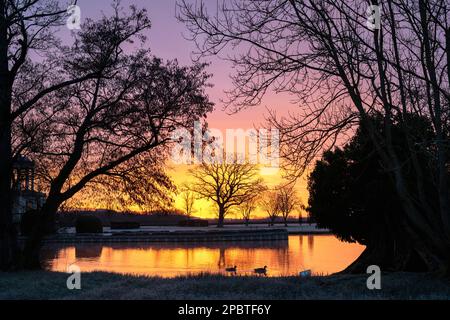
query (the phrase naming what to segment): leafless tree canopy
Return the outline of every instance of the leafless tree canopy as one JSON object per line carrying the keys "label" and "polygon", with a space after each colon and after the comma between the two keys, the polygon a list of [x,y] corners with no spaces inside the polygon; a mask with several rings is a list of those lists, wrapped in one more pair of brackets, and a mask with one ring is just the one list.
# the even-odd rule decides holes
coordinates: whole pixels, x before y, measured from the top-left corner
{"label": "leafless tree canopy", "polygon": [[276,219],[280,214],[280,202],[278,197],[278,193],[274,190],[269,190],[264,193],[264,194],[260,201],[260,205],[265,211],[269,219],[269,225],[273,226]]}
{"label": "leafless tree canopy", "polygon": [[218,209],[219,227],[223,226],[225,216],[232,207],[236,207],[241,205],[254,197],[264,189],[263,181],[259,176],[259,170],[257,166],[249,163],[237,163],[239,162],[230,160],[225,162],[203,163],[189,171],[194,178],[194,182],[191,186],[192,191],[196,192],[200,197],[205,199],[210,200],[216,204]]}
{"label": "leafless tree canopy", "polygon": [[301,205],[300,200],[293,185],[289,184],[281,184],[268,191],[261,197],[260,204],[263,208],[267,214],[271,225],[273,225],[277,217],[281,215],[286,225],[289,217],[293,211],[299,209]]}
{"label": "leafless tree canopy", "polygon": [[[295,149],[285,150],[283,154],[296,174],[301,174],[309,163],[325,149],[332,147],[339,139],[341,135],[350,134],[361,113],[385,112],[385,108],[389,106],[390,113],[410,112],[433,113],[427,99],[426,88],[432,89],[426,65],[422,64],[424,47],[419,8],[416,1],[389,1],[383,6],[382,30],[369,30],[366,25],[369,1],[319,1],[258,0],[254,1],[220,1],[217,10],[208,10],[208,4],[203,1],[179,1],[179,19],[184,22],[197,46],[199,56],[219,55],[233,62],[237,70],[233,76],[234,90],[228,93],[230,106],[236,110],[254,105],[259,105],[263,96],[270,90],[292,94],[300,108],[287,117],[277,120],[275,110],[269,119],[282,130],[284,142]],[[448,112],[448,72],[446,61],[445,33],[448,28],[448,10],[443,1],[426,1],[427,22],[433,36],[430,40],[438,85],[437,90]],[[385,78],[389,104],[385,104],[380,76]],[[240,47],[239,53],[229,53],[229,48]],[[381,59],[382,69],[377,62]]]}
{"label": "leafless tree canopy", "polygon": [[187,218],[190,219],[195,210],[194,207],[196,199],[196,195],[195,194],[189,187],[186,187],[181,194],[181,197],[183,202],[183,206],[184,212]]}
{"label": "leafless tree canopy", "polygon": [[243,203],[239,206],[239,211],[241,215],[244,220],[246,225],[248,225],[252,215],[255,210],[256,210],[258,202],[258,198],[261,196],[259,195],[256,196],[250,199],[249,199]]}
{"label": "leafless tree canopy", "polygon": [[299,209],[301,205],[300,200],[293,186],[287,185],[282,185],[277,191],[278,196],[277,198],[279,203],[278,207],[286,225],[289,217],[294,211]]}

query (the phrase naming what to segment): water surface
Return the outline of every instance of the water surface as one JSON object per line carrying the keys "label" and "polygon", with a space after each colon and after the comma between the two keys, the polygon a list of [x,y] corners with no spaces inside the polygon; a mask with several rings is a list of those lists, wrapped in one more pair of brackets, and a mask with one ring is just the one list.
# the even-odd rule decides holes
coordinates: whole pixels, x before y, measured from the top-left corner
{"label": "water surface", "polygon": [[101,271],[128,274],[169,277],[207,272],[214,273],[226,273],[224,268],[237,265],[238,274],[252,274],[254,268],[268,266],[268,276],[297,275],[300,270],[311,269],[316,274],[329,274],[342,270],[357,258],[364,249],[362,245],[345,243],[330,235],[290,235],[288,241],[273,241],[206,243],[189,243],[185,244],[163,243],[139,244],[109,244],[105,245],[89,244],[51,246],[44,248],[42,257],[48,270],[66,272],[68,267],[72,264],[79,266],[82,272]]}

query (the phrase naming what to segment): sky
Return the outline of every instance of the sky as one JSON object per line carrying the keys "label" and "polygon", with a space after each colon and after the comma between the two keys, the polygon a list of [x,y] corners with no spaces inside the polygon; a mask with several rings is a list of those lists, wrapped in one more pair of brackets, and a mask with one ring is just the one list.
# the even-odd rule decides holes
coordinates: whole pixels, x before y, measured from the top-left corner
{"label": "sky", "polygon": [[[122,6],[126,7],[129,4],[133,4],[140,8],[146,8],[152,23],[152,28],[146,34],[148,38],[148,43],[154,55],[166,59],[176,59],[182,64],[188,65],[192,63],[193,52],[195,51],[195,44],[184,37],[190,35],[184,25],[176,19],[176,0],[122,0]],[[261,106],[255,107],[238,113],[234,115],[229,115],[228,112],[222,110],[224,107],[220,100],[225,98],[224,91],[232,88],[232,83],[229,76],[233,73],[232,65],[227,61],[213,57],[209,57],[203,61],[211,63],[208,69],[209,73],[214,74],[211,83],[215,86],[208,90],[211,100],[216,103],[216,110],[208,118],[208,122],[211,127],[223,130],[229,128],[240,128],[244,129],[251,128],[258,124],[264,122],[264,116],[267,107],[281,109],[290,104],[289,97],[274,94],[268,95]],[[81,19],[94,18],[101,16],[101,12],[110,13],[112,0],[78,0],[78,4],[81,10]]]}
{"label": "sky", "polygon": [[[231,89],[233,84],[229,76],[234,72],[230,63],[217,57],[209,57],[203,61],[211,63],[207,71],[213,75],[210,81],[213,85],[207,92],[211,100],[215,105],[215,109],[207,118],[209,128],[218,129],[224,131],[228,129],[240,129],[247,130],[264,123],[268,108],[275,109],[280,115],[296,107],[292,105],[289,95],[269,93],[263,100],[261,105],[244,110],[236,114],[229,114],[221,101],[226,97],[224,91]],[[192,63],[193,54],[196,45],[185,38],[189,34],[184,25],[176,19],[176,0],[122,0],[123,7],[133,4],[140,8],[146,8],[152,23],[152,28],[146,33],[148,43],[154,55],[164,59],[177,59],[182,65],[188,65]],[[81,22],[87,18],[98,18],[103,11],[107,15],[111,10],[112,0],[78,0],[78,5],[81,10]],[[171,175],[177,184],[185,183],[188,176],[186,166],[176,166],[171,167]],[[214,210],[209,204],[199,201],[196,205],[198,215],[209,218],[215,215]],[[273,185],[283,182],[280,173],[269,172],[262,172],[264,178],[269,185]],[[302,199],[306,203],[307,197],[304,179],[296,184]],[[255,216],[264,216],[263,212],[259,210]],[[180,206],[181,200],[177,199],[176,204]]]}

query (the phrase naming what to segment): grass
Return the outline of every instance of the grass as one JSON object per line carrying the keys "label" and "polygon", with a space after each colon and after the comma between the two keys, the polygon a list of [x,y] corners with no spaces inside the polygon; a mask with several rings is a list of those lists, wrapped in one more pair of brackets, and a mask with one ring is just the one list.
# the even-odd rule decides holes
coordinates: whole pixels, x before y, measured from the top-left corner
{"label": "grass", "polygon": [[366,286],[367,276],[355,275],[319,276],[310,278],[288,277],[271,278],[242,276],[233,277],[207,274],[169,279],[154,277],[141,277],[97,272],[82,274],[81,279],[81,290],[68,290],[65,282],[69,274],[40,271],[38,272],[0,273],[0,299],[78,299],[83,300],[102,299],[121,299],[125,300],[150,299],[160,300],[171,299],[177,300],[240,299],[258,300],[305,299],[450,299],[450,281],[442,279],[426,274],[404,273],[388,273],[382,275],[382,290],[368,290]]}

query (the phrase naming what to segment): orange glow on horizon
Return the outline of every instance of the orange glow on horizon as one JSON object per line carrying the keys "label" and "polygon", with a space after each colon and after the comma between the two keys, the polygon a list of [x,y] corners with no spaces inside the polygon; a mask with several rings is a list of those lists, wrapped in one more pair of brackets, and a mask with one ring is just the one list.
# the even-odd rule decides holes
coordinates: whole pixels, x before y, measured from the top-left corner
{"label": "orange glow on horizon", "polygon": [[[120,211],[114,202],[110,199],[106,202],[100,202],[85,195],[82,190],[79,194],[75,195],[74,200],[76,204],[79,199],[83,199],[78,203],[82,203],[75,208],[81,210],[93,211],[101,209],[110,209]],[[168,174],[178,188],[184,184],[188,184],[194,180],[189,173],[189,169],[196,167],[193,165],[169,165]],[[210,219],[217,218],[217,208],[213,202],[202,199],[196,199],[194,206],[194,211],[193,216],[201,218]],[[269,188],[276,186],[284,182],[281,169],[266,167],[261,167],[259,174]],[[303,204],[307,204],[308,194],[306,187],[306,179],[302,178],[297,182],[296,187],[299,196]],[[181,195],[174,194],[174,208],[183,212],[183,201]],[[237,219],[241,219],[238,208],[234,207],[225,218]],[[263,208],[258,207],[252,215],[252,218],[265,218],[266,214]],[[146,212],[137,205],[131,205],[128,209],[137,214]],[[291,214],[291,218],[296,218],[300,215],[305,217],[306,213],[302,210],[297,210]]]}
{"label": "orange glow on horizon", "polygon": [[[217,210],[215,204],[210,201],[200,199],[195,202],[194,207],[195,211],[193,215],[202,218],[216,218]],[[169,173],[175,184],[178,186],[192,182],[192,178],[189,174],[189,169],[195,166],[183,165],[177,165],[172,167]],[[269,188],[278,185],[284,181],[282,175],[281,169],[261,167],[260,174],[261,177]],[[296,187],[299,196],[303,204],[306,204],[308,197],[308,193],[306,187],[306,179],[302,178],[297,182]],[[252,215],[252,218],[265,218],[266,214],[263,209],[258,207]],[[175,196],[175,208],[182,210],[183,206],[183,202],[181,196]],[[237,211],[235,207],[225,218],[240,219],[241,217]],[[292,213],[292,218],[297,218],[299,214],[305,217],[306,213],[298,210]]]}

